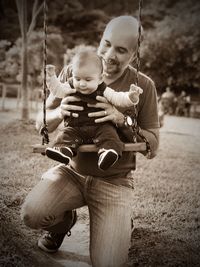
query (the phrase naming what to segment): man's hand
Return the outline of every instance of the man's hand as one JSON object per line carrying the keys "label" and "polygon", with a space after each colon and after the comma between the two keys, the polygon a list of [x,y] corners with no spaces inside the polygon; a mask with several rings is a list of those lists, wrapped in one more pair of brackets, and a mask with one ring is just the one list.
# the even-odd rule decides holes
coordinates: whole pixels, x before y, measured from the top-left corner
{"label": "man's hand", "polygon": [[93,112],[88,114],[89,117],[97,117],[97,119],[95,119],[95,122],[98,123],[109,121],[111,121],[116,125],[120,126],[123,125],[124,121],[124,115],[116,109],[113,105],[108,102],[106,98],[101,96],[97,96],[96,99],[98,102],[95,104],[88,104],[89,107],[93,107],[103,109],[102,111]]}
{"label": "man's hand", "polygon": [[134,105],[137,105],[139,102],[139,95],[143,93],[143,90],[139,87],[133,84],[131,84],[129,92],[129,97],[131,101],[132,101]]}
{"label": "man's hand", "polygon": [[[61,102],[60,106],[60,110],[61,118],[64,118],[66,116],[72,116],[77,118],[80,115],[77,113],[72,111],[81,111],[85,108],[81,107],[83,106],[71,105],[70,102],[79,101],[80,101],[80,98],[79,98],[75,96],[72,95],[65,97]],[[77,91],[74,89],[70,89],[71,91],[71,93],[75,93]]]}

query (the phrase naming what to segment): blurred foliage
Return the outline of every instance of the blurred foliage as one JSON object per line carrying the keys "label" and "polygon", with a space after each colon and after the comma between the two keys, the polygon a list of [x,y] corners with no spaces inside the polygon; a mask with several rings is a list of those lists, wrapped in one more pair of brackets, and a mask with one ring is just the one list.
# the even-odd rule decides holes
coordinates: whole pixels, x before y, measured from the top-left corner
{"label": "blurred foliage", "polygon": [[[142,19],[142,23],[144,30],[144,40],[141,46],[141,70],[153,78],[160,93],[169,85],[176,93],[183,89],[188,92],[199,93],[200,83],[199,61],[200,55],[200,36],[199,29],[200,21],[199,17],[200,5],[200,1],[190,0],[143,0]],[[88,46],[97,47],[101,37],[104,27],[111,17],[124,14],[138,15],[138,1],[126,0],[117,0],[114,2],[106,0],[57,0],[48,2],[48,62],[57,65],[61,67],[63,63],[62,55],[63,51],[67,51],[67,57],[69,57],[77,50],[82,43]],[[5,71],[5,60],[3,60],[4,54],[7,54],[8,50],[20,46],[18,38],[20,34],[15,1],[11,0],[0,0],[0,23],[4,26],[0,28],[1,39],[7,40],[0,44],[0,55],[2,63],[0,65],[0,72]],[[36,31],[29,41],[29,50],[30,62],[29,71],[30,75],[39,74],[38,65],[41,70],[42,62],[42,48],[43,14],[41,13],[37,20]],[[28,14],[31,14],[31,3],[28,1]]]}
{"label": "blurred foliage", "polygon": [[191,89],[194,92],[198,92],[200,85],[200,49],[199,51],[200,43],[200,34],[199,30],[200,20],[199,14],[200,10],[200,4],[197,2],[191,1],[177,2],[170,10],[170,14],[166,15],[161,21],[155,21],[154,28],[145,33],[146,34],[144,42],[142,44],[142,58],[144,72],[152,76],[161,91],[165,89],[168,84],[174,91],[178,93],[183,89],[190,93]]}
{"label": "blurred foliage", "polygon": [[[20,78],[21,72],[21,46],[22,46],[21,42],[21,38],[18,38],[13,46],[11,46],[8,50],[6,49],[9,44],[4,40],[0,41],[0,54],[2,59],[1,63],[0,68],[1,79],[11,83],[18,82],[22,79]],[[43,69],[43,49],[44,33],[39,31],[33,31],[30,36],[28,43],[28,75],[29,75],[28,79],[32,86],[37,86],[42,84],[42,77],[41,77]],[[48,35],[48,44],[47,59],[47,63],[52,63],[59,67],[63,67],[63,55],[65,51],[64,48],[62,35],[58,33],[52,33]]]}

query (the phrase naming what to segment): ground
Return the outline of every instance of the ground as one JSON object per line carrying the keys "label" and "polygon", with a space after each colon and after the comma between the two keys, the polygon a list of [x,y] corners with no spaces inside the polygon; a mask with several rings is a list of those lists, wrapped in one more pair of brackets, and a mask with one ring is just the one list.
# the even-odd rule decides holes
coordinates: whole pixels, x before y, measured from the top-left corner
{"label": "ground", "polygon": [[[138,153],[137,160],[137,169],[134,175],[135,185],[133,207],[133,213],[134,227],[132,235],[132,245],[130,251],[130,261],[129,266],[200,266],[200,181],[199,177],[200,167],[200,120],[180,117],[166,116],[161,133],[160,147],[156,158],[148,160]],[[0,239],[1,251],[0,266],[26,267],[31,266],[63,266],[70,267],[69,260],[73,262],[75,267],[80,266],[85,266],[89,264],[87,246],[88,248],[88,215],[86,207],[78,211],[79,217],[78,225],[72,231],[72,236],[66,240],[59,253],[51,257],[40,251],[35,244],[41,232],[37,230],[31,230],[24,226],[20,218],[20,207],[26,195],[37,182],[42,174],[53,163],[41,155],[32,153],[30,145],[42,142],[34,127],[34,119],[26,124],[19,120],[19,112],[14,109],[11,111],[1,112],[0,145],[1,149],[0,162],[1,175],[0,200]],[[32,118],[36,115],[32,112]],[[81,261],[84,265],[79,265]]]}

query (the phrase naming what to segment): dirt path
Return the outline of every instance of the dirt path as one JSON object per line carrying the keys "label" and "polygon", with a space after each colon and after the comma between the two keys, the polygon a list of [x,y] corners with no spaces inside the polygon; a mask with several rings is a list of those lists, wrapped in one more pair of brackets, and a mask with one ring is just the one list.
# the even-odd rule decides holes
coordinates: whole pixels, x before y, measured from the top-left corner
{"label": "dirt path", "polygon": [[92,265],[90,265],[89,250],[89,226],[83,221],[78,221],[72,230],[72,234],[70,238],[66,237],[59,251],[59,252],[54,255],[53,254],[53,259],[62,264],[63,266],[68,267],[88,267]]}
{"label": "dirt path", "polygon": [[164,120],[164,124],[163,128],[161,128],[160,132],[162,133],[160,134],[165,133],[177,134],[188,135],[198,137],[200,137],[200,121],[199,119],[191,118],[180,117],[172,116],[165,116]]}

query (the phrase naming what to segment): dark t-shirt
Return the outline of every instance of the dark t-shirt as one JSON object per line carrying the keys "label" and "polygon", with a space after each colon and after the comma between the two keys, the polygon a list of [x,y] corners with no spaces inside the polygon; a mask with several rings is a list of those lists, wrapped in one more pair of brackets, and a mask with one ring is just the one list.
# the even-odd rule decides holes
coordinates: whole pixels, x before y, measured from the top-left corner
{"label": "dark t-shirt", "polygon": [[[79,152],[75,158],[72,165],[80,174],[94,176],[98,177],[111,178],[125,177],[135,166],[135,152],[123,152],[122,156],[115,165],[110,168],[105,172],[98,169],[98,157],[97,153],[83,153]],[[157,96],[156,89],[154,83],[150,78],[143,74],[139,72],[138,86],[142,88],[143,92],[140,96],[140,100],[137,108],[138,112],[138,124],[142,129],[159,128],[158,114],[157,101]],[[124,71],[123,75],[110,85],[108,86],[116,91],[129,91],[130,85],[136,83],[136,70],[130,66]],[[66,79],[70,74],[69,67],[62,72],[62,78]]]}

